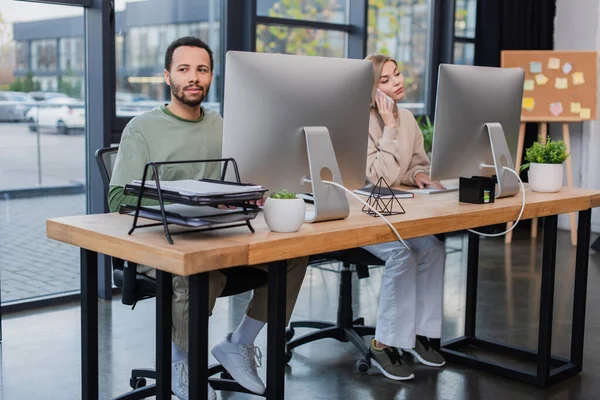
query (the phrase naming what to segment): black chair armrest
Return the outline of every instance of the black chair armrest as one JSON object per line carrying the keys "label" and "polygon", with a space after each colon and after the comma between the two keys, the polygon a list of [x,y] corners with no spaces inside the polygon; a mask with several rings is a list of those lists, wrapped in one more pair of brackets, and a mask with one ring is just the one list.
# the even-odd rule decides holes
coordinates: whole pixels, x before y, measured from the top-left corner
{"label": "black chair armrest", "polygon": [[369,276],[369,272],[368,265],[358,264],[355,265],[355,266],[358,277],[360,279],[368,278]]}
{"label": "black chair armrest", "polygon": [[122,291],[121,298],[122,303],[126,305],[134,305],[139,300],[137,292],[137,264],[129,262],[125,264],[124,260],[112,257],[113,269],[113,278],[117,287],[120,287]]}

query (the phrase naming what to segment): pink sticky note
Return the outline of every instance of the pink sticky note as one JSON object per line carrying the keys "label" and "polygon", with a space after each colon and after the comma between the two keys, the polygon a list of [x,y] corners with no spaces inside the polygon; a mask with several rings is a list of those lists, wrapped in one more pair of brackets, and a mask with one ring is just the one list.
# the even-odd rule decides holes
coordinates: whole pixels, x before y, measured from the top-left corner
{"label": "pink sticky note", "polygon": [[561,103],[561,102],[550,103],[550,112],[555,116],[559,116],[563,111],[563,107]]}

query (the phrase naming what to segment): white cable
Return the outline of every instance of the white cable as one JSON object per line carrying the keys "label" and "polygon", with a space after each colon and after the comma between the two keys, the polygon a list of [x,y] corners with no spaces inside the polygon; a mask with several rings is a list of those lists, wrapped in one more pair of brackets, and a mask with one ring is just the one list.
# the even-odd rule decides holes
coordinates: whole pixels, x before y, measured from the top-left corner
{"label": "white cable", "polygon": [[520,220],[523,214],[526,202],[524,185],[518,173],[512,169],[506,167],[502,167],[507,171],[509,171],[517,177],[521,189],[522,197],[522,205],[521,210],[517,219],[512,226],[512,227],[501,233],[491,234],[487,234],[483,233],[470,229],[467,231],[486,237],[497,237],[502,236],[512,231],[516,227]]}
{"label": "white cable", "polygon": [[342,185],[335,182],[322,180],[322,183],[329,184],[335,186],[344,190],[353,196],[357,199],[363,204],[369,208],[383,220],[385,221],[390,228],[395,234],[398,239],[407,250],[411,251],[411,249],[404,241],[398,232],[390,221],[383,216],[383,215],[353,192]]}

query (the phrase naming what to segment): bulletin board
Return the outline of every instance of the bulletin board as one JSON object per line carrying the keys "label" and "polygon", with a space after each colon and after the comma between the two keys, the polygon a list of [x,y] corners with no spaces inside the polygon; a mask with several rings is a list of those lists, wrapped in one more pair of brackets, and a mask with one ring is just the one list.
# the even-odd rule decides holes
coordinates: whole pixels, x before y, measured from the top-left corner
{"label": "bulletin board", "polygon": [[525,79],[522,106],[521,121],[526,122],[565,122],[589,120],[597,120],[598,68],[598,56],[596,51],[502,51],[501,58],[501,66],[505,68],[521,68],[525,70]]}

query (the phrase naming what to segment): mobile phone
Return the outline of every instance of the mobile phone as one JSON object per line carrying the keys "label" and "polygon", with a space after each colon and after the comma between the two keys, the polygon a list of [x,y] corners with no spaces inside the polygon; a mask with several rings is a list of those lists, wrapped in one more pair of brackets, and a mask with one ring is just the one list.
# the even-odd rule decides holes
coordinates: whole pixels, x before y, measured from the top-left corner
{"label": "mobile phone", "polygon": [[395,103],[393,99],[389,96],[379,89],[376,89],[377,93],[378,94],[382,94],[384,97],[388,105],[393,107],[394,103]]}

